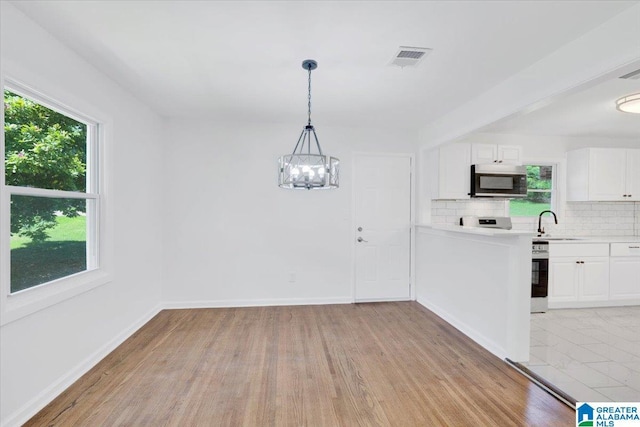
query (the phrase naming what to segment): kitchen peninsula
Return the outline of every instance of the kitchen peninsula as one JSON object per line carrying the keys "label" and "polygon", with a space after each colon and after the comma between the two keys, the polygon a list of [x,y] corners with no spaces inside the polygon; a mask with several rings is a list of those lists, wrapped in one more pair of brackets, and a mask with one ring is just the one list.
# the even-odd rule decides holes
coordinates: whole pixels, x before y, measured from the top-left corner
{"label": "kitchen peninsula", "polygon": [[496,356],[520,362],[528,361],[529,353],[531,282],[531,254],[532,232],[443,225],[416,225],[416,295],[417,301],[457,328]]}

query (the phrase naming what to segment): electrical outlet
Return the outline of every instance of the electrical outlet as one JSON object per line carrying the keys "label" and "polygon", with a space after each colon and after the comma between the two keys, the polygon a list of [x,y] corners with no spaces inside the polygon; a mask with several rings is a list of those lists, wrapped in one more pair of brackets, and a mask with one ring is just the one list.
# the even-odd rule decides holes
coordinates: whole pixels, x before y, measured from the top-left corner
{"label": "electrical outlet", "polygon": [[294,272],[290,272],[289,275],[289,282],[292,283],[296,282],[296,273]]}

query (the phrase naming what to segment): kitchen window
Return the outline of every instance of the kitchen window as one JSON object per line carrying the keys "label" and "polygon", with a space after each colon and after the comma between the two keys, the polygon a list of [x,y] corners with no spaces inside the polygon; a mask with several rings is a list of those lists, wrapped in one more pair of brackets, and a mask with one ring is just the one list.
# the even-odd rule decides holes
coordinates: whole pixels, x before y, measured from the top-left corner
{"label": "kitchen window", "polygon": [[549,165],[538,164],[534,165],[526,165],[527,173],[527,198],[510,200],[510,217],[537,217],[542,211],[553,209],[555,194],[555,169],[554,165]]}
{"label": "kitchen window", "polygon": [[[3,291],[13,297],[41,288],[57,286],[65,279],[98,269],[99,213],[100,197],[98,177],[98,142],[99,132],[98,123],[53,101],[16,85],[4,87],[4,183],[2,203],[2,217],[8,218],[9,233],[3,233],[2,267],[10,272],[2,275],[3,281],[8,279],[9,286],[3,286]],[[3,227],[8,222],[4,218]]]}

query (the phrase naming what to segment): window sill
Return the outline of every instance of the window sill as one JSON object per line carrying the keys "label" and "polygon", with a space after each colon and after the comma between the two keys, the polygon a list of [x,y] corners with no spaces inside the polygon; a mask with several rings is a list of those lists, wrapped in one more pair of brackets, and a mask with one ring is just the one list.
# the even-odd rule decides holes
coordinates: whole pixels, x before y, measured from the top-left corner
{"label": "window sill", "polygon": [[111,274],[102,269],[87,271],[49,282],[40,286],[25,290],[18,293],[5,295],[2,300],[2,308],[0,314],[0,327],[24,317],[57,304],[110,282],[112,280]]}

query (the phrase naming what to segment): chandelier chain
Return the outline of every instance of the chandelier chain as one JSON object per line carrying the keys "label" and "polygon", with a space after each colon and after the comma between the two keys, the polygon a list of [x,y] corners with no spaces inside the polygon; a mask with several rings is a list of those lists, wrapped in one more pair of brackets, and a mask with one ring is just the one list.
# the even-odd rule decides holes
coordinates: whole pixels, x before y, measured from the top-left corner
{"label": "chandelier chain", "polygon": [[308,125],[311,125],[311,64],[309,64],[308,67]]}

